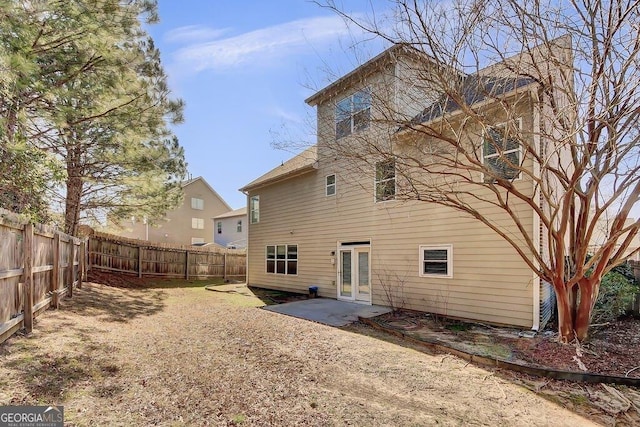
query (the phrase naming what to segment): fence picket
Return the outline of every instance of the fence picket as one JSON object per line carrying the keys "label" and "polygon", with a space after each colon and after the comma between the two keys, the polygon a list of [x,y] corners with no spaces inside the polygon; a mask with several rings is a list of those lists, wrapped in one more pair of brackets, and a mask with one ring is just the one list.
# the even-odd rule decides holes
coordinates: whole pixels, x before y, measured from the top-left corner
{"label": "fence picket", "polygon": [[187,246],[160,244],[154,244],[147,241],[141,241],[103,233],[95,232],[89,237],[88,248],[89,269],[95,269],[135,275],[139,277],[150,276],[191,279],[196,278],[232,278],[243,279],[246,275],[246,251],[217,248],[202,248]]}
{"label": "fence picket", "polygon": [[[63,292],[73,287],[73,280],[78,281],[78,288],[83,278],[81,266],[85,265],[84,255],[81,240],[64,234],[44,225],[27,223],[18,215],[0,208],[0,344],[23,327],[28,332],[32,331],[34,318],[46,310],[53,302],[55,306]],[[62,275],[62,265],[61,236],[69,247],[67,268],[71,269],[67,275]],[[79,275],[74,274],[74,263],[79,266]]]}

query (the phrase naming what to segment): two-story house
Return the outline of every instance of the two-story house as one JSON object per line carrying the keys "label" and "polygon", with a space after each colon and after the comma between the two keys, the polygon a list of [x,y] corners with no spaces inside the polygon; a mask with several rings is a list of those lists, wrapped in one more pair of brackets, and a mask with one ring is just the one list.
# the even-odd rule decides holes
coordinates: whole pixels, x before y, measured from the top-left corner
{"label": "two-story house", "polygon": [[[396,150],[413,150],[418,158],[426,153],[417,149],[429,135],[402,129],[386,107],[392,103],[395,111],[417,125],[438,120],[445,115],[456,121],[456,102],[435,104],[441,95],[418,83],[425,68],[421,63],[430,60],[401,45],[395,45],[307,99],[308,104],[317,108],[317,144],[241,188],[247,194],[249,223],[247,283],[252,286],[304,293],[311,286],[318,286],[320,296],[368,304],[389,305],[466,319],[538,329],[547,322],[551,314],[554,295],[550,285],[543,283],[511,245],[477,220],[441,204],[428,203],[405,196],[417,188],[407,188],[404,177],[424,171],[407,164],[414,154],[405,156],[403,166],[382,154],[378,160],[375,153],[386,145]],[[532,138],[539,138],[538,83],[529,79],[511,79],[507,85],[496,84],[506,71],[497,64],[476,75],[464,76],[465,81],[486,81],[492,91],[490,96],[470,96],[482,114],[496,115],[500,124],[500,104],[517,98],[516,117],[504,118]],[[510,160],[535,170],[521,148],[500,140],[500,153],[489,150],[501,135],[469,125],[466,138],[485,149],[477,158],[495,166],[494,171],[512,181],[520,192],[534,194],[534,184],[508,166]],[[514,200],[511,206],[522,228],[529,231],[541,253],[545,250],[544,233],[531,207]],[[508,220],[503,212],[479,201],[476,210],[497,223]],[[362,157],[342,155],[350,148],[352,154],[362,150]],[[474,193],[468,193],[469,203],[474,204]],[[367,143],[375,149],[365,150]]]}
{"label": "two-story house", "polygon": [[213,188],[201,176],[183,182],[182,187],[184,194],[183,203],[177,208],[166,213],[165,217],[152,223],[145,218],[133,218],[128,222],[121,225],[123,229],[116,233],[124,237],[162,243],[185,245],[213,242],[214,228],[213,217],[231,211],[231,208]]}
{"label": "two-story house", "polygon": [[245,207],[221,214],[213,218],[214,224],[214,242],[221,246],[236,249],[241,249],[247,247],[247,208]]}

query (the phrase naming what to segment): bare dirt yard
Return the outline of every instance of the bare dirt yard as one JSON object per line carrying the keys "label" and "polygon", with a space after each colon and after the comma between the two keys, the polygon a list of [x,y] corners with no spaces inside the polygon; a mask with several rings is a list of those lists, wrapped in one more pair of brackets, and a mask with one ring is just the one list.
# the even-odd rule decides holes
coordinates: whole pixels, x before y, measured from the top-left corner
{"label": "bare dirt yard", "polygon": [[49,311],[38,317],[33,334],[13,337],[0,346],[0,405],[64,404],[67,426],[101,425],[141,425],[345,426],[492,425],[519,426],[573,426],[597,424],[546,399],[504,377],[445,354],[430,355],[359,325],[342,330],[258,309],[264,303],[253,295],[230,292],[208,292],[200,281],[178,287],[168,283],[145,289],[120,288],[89,282],[58,310]]}

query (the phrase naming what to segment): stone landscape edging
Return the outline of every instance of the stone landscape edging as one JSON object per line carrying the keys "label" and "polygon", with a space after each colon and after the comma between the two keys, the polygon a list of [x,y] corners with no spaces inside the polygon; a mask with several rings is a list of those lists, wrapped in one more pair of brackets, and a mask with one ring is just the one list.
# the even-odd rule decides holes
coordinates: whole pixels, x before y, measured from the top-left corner
{"label": "stone landscape edging", "polygon": [[408,334],[396,329],[385,327],[372,319],[359,317],[361,322],[378,330],[394,335],[412,343],[433,349],[438,351],[452,354],[465,360],[485,366],[508,369],[514,371],[541,377],[577,382],[594,383],[601,383],[640,387],[640,378],[633,378],[617,376],[613,376],[583,372],[568,371],[537,367],[515,363],[502,359],[483,356],[450,347],[436,342],[418,339]]}

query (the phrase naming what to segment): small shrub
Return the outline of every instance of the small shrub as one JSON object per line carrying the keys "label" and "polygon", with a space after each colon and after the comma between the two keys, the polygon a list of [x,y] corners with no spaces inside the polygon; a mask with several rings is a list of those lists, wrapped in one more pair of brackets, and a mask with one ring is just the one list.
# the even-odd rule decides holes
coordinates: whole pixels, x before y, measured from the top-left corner
{"label": "small shrub", "polygon": [[592,323],[598,323],[611,322],[616,320],[621,316],[625,314],[627,309],[633,301],[638,289],[631,280],[621,273],[616,271],[611,271],[602,278],[599,295],[593,310]]}

